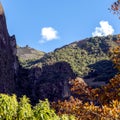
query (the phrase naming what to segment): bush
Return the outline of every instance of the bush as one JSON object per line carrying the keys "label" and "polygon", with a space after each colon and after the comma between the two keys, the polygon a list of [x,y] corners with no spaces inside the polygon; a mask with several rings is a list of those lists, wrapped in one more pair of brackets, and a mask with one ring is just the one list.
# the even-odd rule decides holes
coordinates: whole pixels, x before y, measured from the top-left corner
{"label": "bush", "polygon": [[35,118],[37,119],[35,120],[60,120],[58,116],[55,114],[54,110],[50,109],[50,105],[48,101],[49,100],[44,100],[46,101],[39,101],[39,102],[33,109]]}
{"label": "bush", "polygon": [[3,94],[0,94],[0,120],[11,120],[16,119],[14,118],[18,115],[17,114],[18,103],[15,95],[11,96]]}
{"label": "bush", "polygon": [[30,101],[26,96],[22,96],[24,97],[20,98],[20,101],[18,106],[17,117],[18,120],[29,120],[33,118],[33,111],[31,107]]}
{"label": "bush", "polygon": [[71,115],[63,114],[60,118],[60,120],[75,120],[75,117]]}

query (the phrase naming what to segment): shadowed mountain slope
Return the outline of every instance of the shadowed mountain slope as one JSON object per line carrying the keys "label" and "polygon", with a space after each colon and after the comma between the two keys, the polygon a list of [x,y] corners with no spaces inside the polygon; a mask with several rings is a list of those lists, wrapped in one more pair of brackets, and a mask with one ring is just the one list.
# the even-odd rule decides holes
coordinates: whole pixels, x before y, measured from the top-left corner
{"label": "shadowed mountain slope", "polygon": [[[95,81],[98,77],[100,81],[104,81],[108,82],[108,79],[114,76],[114,74],[117,72],[114,68],[113,70],[113,65],[111,61],[110,60],[109,54],[110,50],[111,49],[119,44],[119,40],[118,35],[110,36],[110,35],[106,37],[95,37],[87,38],[83,40],[77,41],[68,45],[64,46],[61,48],[56,49],[52,52],[46,54],[41,58],[34,61],[30,61],[26,63],[26,67],[39,66],[41,67],[45,65],[49,65],[53,64],[57,62],[65,62],[69,63],[73,70],[76,75],[80,77],[87,78],[95,77]],[[106,76],[108,76],[107,69],[109,72],[109,77]]]}

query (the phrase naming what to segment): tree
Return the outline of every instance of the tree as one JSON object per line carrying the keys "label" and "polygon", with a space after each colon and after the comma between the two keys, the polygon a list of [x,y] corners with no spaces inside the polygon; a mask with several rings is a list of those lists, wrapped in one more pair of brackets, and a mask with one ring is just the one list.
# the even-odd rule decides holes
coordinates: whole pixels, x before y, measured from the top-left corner
{"label": "tree", "polygon": [[59,117],[55,114],[54,110],[50,109],[50,105],[48,101],[49,100],[44,100],[46,101],[39,101],[39,102],[34,108],[34,115],[36,119],[37,120],[59,120]]}
{"label": "tree", "polygon": [[25,97],[27,96],[22,96],[24,97],[20,98],[20,101],[18,105],[17,116],[16,120],[32,120],[33,114],[33,113],[30,102],[29,98]]}
{"label": "tree", "polygon": [[[114,13],[112,14],[115,14],[119,16],[120,15],[120,0],[118,0],[112,4],[109,10],[112,12]],[[119,18],[120,18],[120,17],[119,17]]]}
{"label": "tree", "polygon": [[0,94],[0,120],[14,120],[16,118],[17,114],[18,103],[15,95],[11,96],[3,94]]}

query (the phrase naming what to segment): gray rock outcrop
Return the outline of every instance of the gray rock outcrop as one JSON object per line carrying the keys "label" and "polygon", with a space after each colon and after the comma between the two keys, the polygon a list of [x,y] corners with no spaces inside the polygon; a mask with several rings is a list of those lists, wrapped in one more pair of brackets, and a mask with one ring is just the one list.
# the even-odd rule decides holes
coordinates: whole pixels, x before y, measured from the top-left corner
{"label": "gray rock outcrop", "polygon": [[6,93],[10,94],[14,92],[15,90],[15,79],[17,72],[18,65],[16,57],[16,40],[14,35],[12,36],[10,36],[7,29],[6,20],[3,8],[0,2],[0,93]]}

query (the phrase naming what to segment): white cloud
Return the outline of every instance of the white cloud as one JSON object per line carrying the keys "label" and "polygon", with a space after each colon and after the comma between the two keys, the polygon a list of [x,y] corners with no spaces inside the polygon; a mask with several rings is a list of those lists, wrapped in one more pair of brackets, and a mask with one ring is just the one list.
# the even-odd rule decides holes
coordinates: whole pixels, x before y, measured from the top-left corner
{"label": "white cloud", "polygon": [[112,35],[114,33],[114,29],[113,28],[109,23],[108,21],[100,21],[99,25],[100,23],[100,27],[96,27],[94,32],[92,34],[93,37],[98,36],[103,36]]}
{"label": "white cloud", "polygon": [[55,39],[56,39],[60,38],[58,37],[58,33],[54,28],[50,27],[44,27],[41,29],[41,33],[42,39],[38,42],[43,43],[49,41],[51,41]]}

